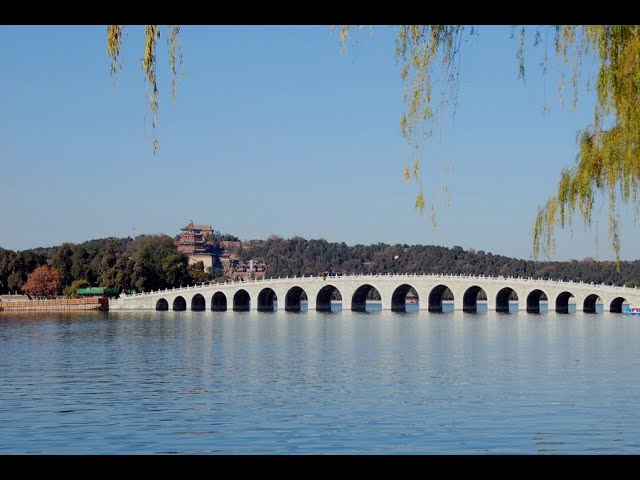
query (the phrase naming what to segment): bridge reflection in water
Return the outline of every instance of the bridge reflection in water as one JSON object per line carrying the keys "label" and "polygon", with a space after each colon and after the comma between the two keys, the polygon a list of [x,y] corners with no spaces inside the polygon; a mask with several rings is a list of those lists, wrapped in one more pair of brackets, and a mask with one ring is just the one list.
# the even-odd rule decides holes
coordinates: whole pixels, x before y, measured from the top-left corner
{"label": "bridge reflection in water", "polygon": [[292,311],[310,310],[331,311],[338,304],[353,311],[369,311],[372,305],[380,305],[376,309],[406,312],[408,304],[413,306],[409,310],[427,310],[431,312],[458,310],[473,312],[492,310],[505,313],[518,311],[536,314],[551,311],[566,313],[581,311],[589,313],[611,312],[622,313],[624,304],[640,304],[640,289],[544,279],[450,275],[362,275],[318,277],[297,277],[238,282],[203,284],[123,296],[110,302],[110,310],[181,310],[246,311],[250,310],[267,311],[281,310]]}

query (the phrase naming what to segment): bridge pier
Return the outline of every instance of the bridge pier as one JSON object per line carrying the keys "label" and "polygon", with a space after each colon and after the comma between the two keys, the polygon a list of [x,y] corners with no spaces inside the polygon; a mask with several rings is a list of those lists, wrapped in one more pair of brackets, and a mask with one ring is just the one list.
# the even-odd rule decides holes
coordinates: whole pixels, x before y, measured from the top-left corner
{"label": "bridge pier", "polygon": [[453,305],[454,311],[464,310],[463,309],[463,302],[462,295],[456,295],[454,298]]}

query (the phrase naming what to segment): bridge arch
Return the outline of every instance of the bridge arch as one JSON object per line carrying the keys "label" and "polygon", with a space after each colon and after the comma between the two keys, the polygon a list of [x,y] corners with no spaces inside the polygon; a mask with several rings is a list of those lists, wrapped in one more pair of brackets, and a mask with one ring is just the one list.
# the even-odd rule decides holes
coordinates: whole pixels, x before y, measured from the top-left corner
{"label": "bridge arch", "polygon": [[233,311],[250,311],[250,305],[251,301],[249,293],[245,289],[240,289],[234,294],[233,301]]}
{"label": "bridge arch", "polygon": [[258,295],[258,303],[257,307],[258,311],[274,311],[274,300],[277,301],[277,296],[274,290],[268,287],[261,290]]}
{"label": "bridge arch", "polygon": [[166,311],[169,309],[169,305],[167,300],[163,298],[160,298],[156,303],[156,308],[154,308],[158,311]]}
{"label": "bridge arch", "polygon": [[203,295],[198,293],[199,294],[194,295],[191,300],[191,310],[194,311],[204,311],[206,308],[206,304],[205,299]]}
{"label": "bridge arch", "polygon": [[[474,277],[461,275],[345,275],[338,277],[299,277],[219,284],[207,284],[172,290],[162,290],[133,295],[123,295],[109,304],[111,309],[155,309],[182,310],[186,303],[185,311],[191,309],[195,294],[202,294],[207,309],[217,310],[232,309],[234,296],[241,289],[247,291],[236,297],[236,307],[249,305],[250,310],[257,310],[259,293],[268,286],[275,292],[274,307],[276,298],[283,308],[287,308],[287,295],[289,309],[305,308],[304,293],[308,296],[307,301],[308,308],[315,310],[319,299],[319,309],[331,309],[331,298],[344,300],[345,309],[349,307],[357,288],[366,284],[375,287],[382,296],[382,309],[399,310],[403,308],[402,295],[409,286],[418,291],[421,308],[433,311],[450,311],[452,298],[455,297],[455,308],[463,311],[463,297],[469,287],[474,286],[482,288],[488,296],[488,308],[499,311],[505,309],[506,288],[515,290],[521,312],[530,311],[561,311],[583,311],[587,299],[586,311],[594,310],[594,297],[586,298],[593,294],[597,295],[602,301],[596,299],[597,311],[616,312],[624,309],[626,305],[640,303],[640,290],[622,286],[594,285],[578,282],[524,278],[484,277]],[[405,297],[404,306],[410,310],[414,307]],[[515,312],[515,305],[511,302],[510,308]]]}
{"label": "bridge arch", "polygon": [[302,288],[298,286],[294,286],[288,290],[285,296],[285,311],[301,311],[301,304],[303,300],[308,300],[307,294]]}
{"label": "bridge arch", "polygon": [[174,299],[173,303],[173,307],[172,305],[174,311],[182,311],[186,310],[186,301],[183,296],[178,296]]}
{"label": "bridge arch", "polygon": [[527,313],[541,313],[541,301],[548,301],[548,297],[545,292],[540,289],[533,289],[527,296],[526,303]]}
{"label": "bridge arch", "polygon": [[611,302],[609,307],[609,311],[612,313],[622,313],[623,311],[623,305],[630,303],[623,297],[615,297]]}
{"label": "bridge arch", "polygon": [[602,304],[602,299],[596,294],[590,294],[583,300],[583,312],[588,313],[597,313],[597,304]]}
{"label": "bridge arch", "polygon": [[477,304],[478,300],[487,300],[487,295],[483,288],[477,285],[473,285],[466,290],[463,296],[463,311],[469,313],[477,313],[478,311]]}
{"label": "bridge arch", "polygon": [[447,286],[443,284],[440,284],[435,287],[431,289],[428,298],[428,311],[433,312],[443,312],[443,301],[454,301],[454,296],[452,290]]}
{"label": "bridge arch", "polygon": [[358,311],[362,312],[366,311],[367,300],[381,300],[381,298],[379,290],[373,286],[369,284],[364,284],[357,288],[352,296],[351,305],[351,311]]}
{"label": "bridge arch", "polygon": [[575,297],[570,291],[565,291],[557,295],[555,302],[555,309],[556,313],[566,314],[570,313],[570,304],[571,306],[570,300],[572,299],[574,300],[573,304],[575,304]]}
{"label": "bridge arch", "polygon": [[419,296],[416,289],[412,286],[406,283],[397,287],[393,292],[391,302],[391,310],[394,311],[405,312],[406,308],[408,295],[411,295],[411,298],[415,299],[415,303],[419,303]]}
{"label": "bridge arch", "polygon": [[338,300],[338,296],[341,301],[342,299],[342,295],[337,287],[333,285],[329,284],[322,287],[318,293],[316,299],[316,311],[331,311],[331,300],[333,299]]}
{"label": "bridge arch", "polygon": [[217,292],[212,296],[211,303],[211,311],[227,311],[227,299],[226,295],[222,292]]}
{"label": "bridge arch", "polygon": [[509,287],[505,287],[497,292],[496,298],[495,311],[505,313],[510,313],[510,302],[519,300],[517,293],[513,288]]}

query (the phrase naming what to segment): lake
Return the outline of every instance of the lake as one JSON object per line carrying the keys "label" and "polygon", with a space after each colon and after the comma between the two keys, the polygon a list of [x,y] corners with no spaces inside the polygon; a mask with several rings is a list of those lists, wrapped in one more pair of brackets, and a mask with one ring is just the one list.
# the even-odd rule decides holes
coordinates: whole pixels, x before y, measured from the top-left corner
{"label": "lake", "polygon": [[80,312],[72,314],[0,314],[0,453],[89,454],[171,453],[208,454],[639,454],[640,446],[640,317],[617,314],[528,314],[468,313],[316,312]]}

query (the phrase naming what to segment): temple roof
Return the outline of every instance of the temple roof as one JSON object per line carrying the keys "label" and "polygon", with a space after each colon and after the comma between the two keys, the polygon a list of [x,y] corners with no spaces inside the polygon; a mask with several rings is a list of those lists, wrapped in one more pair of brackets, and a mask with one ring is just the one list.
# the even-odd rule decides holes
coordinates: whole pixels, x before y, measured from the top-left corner
{"label": "temple roof", "polygon": [[181,229],[182,231],[193,230],[198,230],[211,231],[213,230],[211,226],[209,225],[194,225],[193,220],[190,220],[189,224],[182,228]]}
{"label": "temple roof", "polygon": [[183,231],[196,229],[195,225],[193,224],[193,220],[190,220],[189,224],[182,228],[180,229],[183,230]]}

